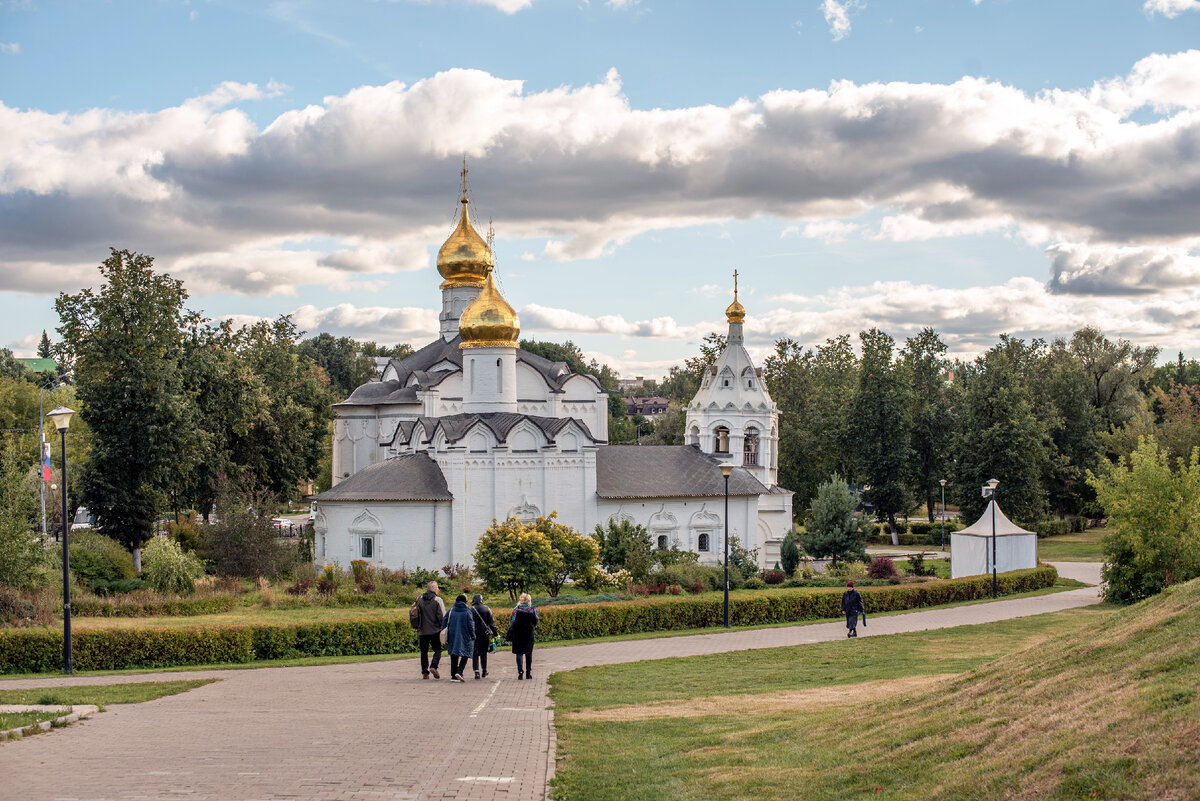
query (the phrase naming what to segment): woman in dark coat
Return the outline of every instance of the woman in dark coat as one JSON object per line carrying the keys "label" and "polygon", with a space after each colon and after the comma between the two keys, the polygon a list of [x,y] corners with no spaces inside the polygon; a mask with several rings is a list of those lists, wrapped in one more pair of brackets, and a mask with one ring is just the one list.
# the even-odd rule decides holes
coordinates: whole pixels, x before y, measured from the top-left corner
{"label": "woman in dark coat", "polygon": [[496,636],[495,624],[492,611],[485,605],[481,594],[475,594],[471,607],[473,612],[475,627],[475,647],[472,661],[475,679],[480,679],[487,676],[487,660],[491,638]]}
{"label": "woman in dark coat", "polygon": [[509,632],[506,638],[512,643],[512,653],[516,655],[518,671],[518,680],[531,677],[532,652],[534,643],[534,630],[538,621],[538,613],[532,605],[530,596],[526,593],[522,593],[519,597],[519,604],[514,608],[510,622]]}
{"label": "woman in dark coat", "polygon": [[451,656],[451,681],[460,682],[464,681],[462,674],[469,658],[473,655],[475,648],[475,630],[474,615],[464,593],[457,596],[454,606],[446,614],[442,626],[447,632],[447,649]]}

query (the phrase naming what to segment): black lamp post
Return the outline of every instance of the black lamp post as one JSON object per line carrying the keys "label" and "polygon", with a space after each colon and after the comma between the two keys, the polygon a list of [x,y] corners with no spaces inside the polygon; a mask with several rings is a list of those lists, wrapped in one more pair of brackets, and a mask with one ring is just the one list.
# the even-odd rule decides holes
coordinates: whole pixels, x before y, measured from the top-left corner
{"label": "black lamp post", "polygon": [[724,624],[725,628],[730,628],[729,583],[729,519],[729,478],[733,469],[733,464],[721,464],[720,469],[724,479],[725,510],[724,519]]}
{"label": "black lamp post", "polygon": [[995,494],[999,482],[996,478],[989,479],[983,488],[983,497],[991,499],[992,545],[992,552],[993,598],[998,598],[997,559],[997,551],[996,530],[995,513],[996,509]]}
{"label": "black lamp post", "polygon": [[61,436],[62,462],[61,495],[62,499],[62,552],[64,632],[63,647],[63,671],[69,675],[73,673],[72,664],[71,611],[70,596],[69,547],[70,522],[68,518],[67,489],[67,456],[65,436],[74,411],[61,405],[45,415],[51,419]]}
{"label": "black lamp post", "polygon": [[945,479],[940,479],[939,483],[941,487],[941,550],[945,551],[945,519],[946,515],[945,510],[945,487],[947,483]]}

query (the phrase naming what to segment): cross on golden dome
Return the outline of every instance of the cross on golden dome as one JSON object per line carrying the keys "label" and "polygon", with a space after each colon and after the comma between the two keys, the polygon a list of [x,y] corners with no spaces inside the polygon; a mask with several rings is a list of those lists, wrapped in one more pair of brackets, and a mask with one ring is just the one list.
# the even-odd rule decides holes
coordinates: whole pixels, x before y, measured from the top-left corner
{"label": "cross on golden dome", "polygon": [[464,156],[461,174],[462,190],[460,219],[457,226],[438,252],[437,265],[439,273],[443,278],[441,289],[463,286],[483,287],[487,275],[494,265],[494,258],[491,248],[471,225],[468,210],[466,160]]}
{"label": "cross on golden dome", "polygon": [[738,283],[737,285],[738,273],[735,268],[733,275],[734,279],[734,300],[726,309],[727,322],[732,323],[743,323],[746,314],[746,310],[738,300]]}

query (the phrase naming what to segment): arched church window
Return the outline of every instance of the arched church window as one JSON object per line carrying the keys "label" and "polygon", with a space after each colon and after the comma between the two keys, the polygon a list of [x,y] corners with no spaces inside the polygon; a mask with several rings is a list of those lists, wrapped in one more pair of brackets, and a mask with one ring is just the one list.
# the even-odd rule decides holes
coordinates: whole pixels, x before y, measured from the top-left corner
{"label": "arched church window", "polygon": [[730,435],[728,427],[723,426],[719,426],[714,430],[715,442],[715,452],[720,453],[729,453],[729,448]]}
{"label": "arched church window", "polygon": [[668,546],[668,538],[666,534],[662,534],[657,537],[657,548],[666,550]]}
{"label": "arched church window", "polygon": [[758,462],[759,442],[760,438],[758,428],[751,426],[746,429],[743,441],[744,445],[743,450],[743,466],[758,466]]}
{"label": "arched church window", "polygon": [[706,532],[704,533],[700,533],[698,537],[698,550],[701,552],[708,552],[710,549],[710,535]]}

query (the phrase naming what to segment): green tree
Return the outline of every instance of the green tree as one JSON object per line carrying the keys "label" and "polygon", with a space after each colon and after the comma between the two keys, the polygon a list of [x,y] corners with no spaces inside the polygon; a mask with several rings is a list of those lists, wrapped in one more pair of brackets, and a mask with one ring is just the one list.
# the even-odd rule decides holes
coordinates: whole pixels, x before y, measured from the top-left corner
{"label": "green tree", "polygon": [[298,345],[298,355],[302,362],[308,362],[319,366],[327,377],[332,390],[339,400],[348,397],[356,388],[378,376],[373,358],[365,353],[357,342],[349,337],[337,337],[323,332],[314,337],[302,340]]}
{"label": "green tree", "polygon": [[271,519],[276,499],[260,487],[253,477],[245,476],[239,482],[221,475],[217,482],[216,502],[217,520],[206,531],[209,558],[219,576],[253,578],[262,577],[273,579],[287,572],[294,564],[294,551],[281,542]]}
{"label": "green tree", "polygon": [[24,365],[15,358],[13,353],[10,349],[0,347],[0,377],[11,379],[22,379],[26,371]]}
{"label": "green tree", "polygon": [[52,345],[46,330],[43,330],[37,350],[38,358],[52,358],[53,352]]}
{"label": "green tree", "polygon": [[97,295],[89,288],[74,295],[60,294],[54,305],[61,321],[59,353],[74,369],[81,416],[92,431],[92,451],[76,482],[85,505],[97,516],[99,529],[136,550],[148,540],[178,476],[188,474],[197,455],[195,403],[186,393],[180,364],[183,353],[182,333],[192,315],[183,309],[187,294],[180,281],[155,273],[150,256],[113,249],[110,257],[99,266],[104,281]]}
{"label": "green tree", "polygon": [[567,525],[557,522],[556,513],[552,512],[549,517],[540,517],[531,525],[546,535],[559,558],[546,584],[551,597],[556,597],[564,584],[569,580],[585,583],[590,581],[595,570],[599,553],[599,548],[596,542]]}
{"label": "green tree", "polygon": [[21,589],[33,589],[45,581],[42,567],[43,549],[35,533],[37,506],[36,497],[30,492],[26,479],[32,457],[30,453],[23,454],[14,444],[12,435],[5,435],[4,447],[0,452],[0,584]]}
{"label": "green tree", "polygon": [[1111,533],[1103,540],[1104,562],[1102,569],[1105,599],[1119,603],[1131,603],[1158,593],[1167,586],[1200,577],[1200,451],[1193,450],[1188,460],[1177,459],[1175,471],[1171,469],[1168,453],[1160,449],[1153,437],[1141,439],[1137,448],[1129,457],[1103,467],[1098,474],[1089,473],[1088,478],[1108,516]]}
{"label": "green tree", "polygon": [[682,406],[686,406],[694,398],[700,387],[700,382],[696,375],[678,366],[672,366],[662,381],[657,384],[657,394],[677,402]]}
{"label": "green tree", "polygon": [[142,579],[149,585],[160,592],[182,594],[190,594],[194,592],[196,580],[204,575],[204,565],[198,557],[184,551],[177,541],[164,537],[155,537],[144,547],[143,560]]}
{"label": "green tree", "polygon": [[1100,412],[1108,426],[1120,426],[1135,410],[1139,403],[1142,390],[1154,378],[1154,366],[1159,352],[1157,347],[1138,347],[1125,340],[1111,341],[1099,330],[1090,326],[1078,330],[1072,335],[1069,345],[1071,352],[1078,358],[1090,381],[1093,406]]}
{"label": "green tree", "polygon": [[794,531],[790,530],[785,536],[781,546],[780,556],[782,569],[789,577],[793,575],[799,566],[801,556]]}
{"label": "green tree", "polygon": [[835,564],[841,561],[851,559],[866,561],[865,541],[866,529],[870,524],[866,516],[856,512],[857,501],[846,483],[841,477],[835,475],[819,487],[804,531],[799,535],[799,543],[809,555],[815,558],[830,558]]}
{"label": "green tree", "polygon": [[955,457],[950,484],[951,499],[959,504],[964,518],[969,522],[982,513],[985,505],[980,489],[991,477],[1000,480],[999,503],[1012,518],[1024,521],[1039,520],[1044,513],[1046,496],[1043,479],[1047,471],[1047,433],[1043,424],[1033,412],[1031,400],[1018,371],[1020,366],[1003,337],[1001,342],[962,371],[962,389],[956,417],[958,428],[954,440]]}
{"label": "green tree", "polygon": [[901,356],[910,384],[911,414],[911,483],[915,496],[924,501],[929,522],[934,522],[940,488],[939,479],[944,477],[945,463],[949,451],[951,432],[950,406],[945,379],[948,366],[946,358],[947,347],[933,328],[924,328],[917,336],[907,339]]}
{"label": "green tree", "polygon": [[633,581],[645,584],[654,561],[651,538],[647,529],[627,519],[620,520],[610,520],[606,526],[597,525],[592,536],[598,545],[600,563],[610,572],[622,569],[629,570]]}
{"label": "green tree", "polygon": [[549,537],[534,525],[527,525],[512,517],[502,522],[494,521],[479,539],[474,554],[476,572],[491,590],[505,590],[513,600],[531,588],[549,585],[563,558],[554,548]]}
{"label": "green tree", "polygon": [[908,509],[907,479],[912,423],[909,384],[901,366],[893,363],[893,339],[876,328],[860,333],[862,353],[858,382],[852,404],[852,429],[858,445],[859,470],[869,487],[864,493],[879,519],[887,521],[896,544],[895,515]]}
{"label": "green tree", "polygon": [[678,401],[672,400],[668,402],[666,410],[660,414],[654,423],[649,434],[643,433],[641,437],[642,444],[651,445],[684,445],[684,430],[686,419],[686,413]]}
{"label": "green tree", "polygon": [[685,359],[685,369],[696,381],[698,386],[705,370],[713,365],[718,357],[727,345],[727,336],[714,332],[710,332],[703,337],[700,346],[700,355]]}

